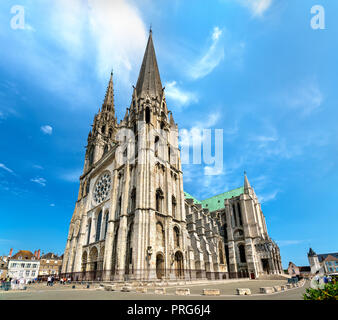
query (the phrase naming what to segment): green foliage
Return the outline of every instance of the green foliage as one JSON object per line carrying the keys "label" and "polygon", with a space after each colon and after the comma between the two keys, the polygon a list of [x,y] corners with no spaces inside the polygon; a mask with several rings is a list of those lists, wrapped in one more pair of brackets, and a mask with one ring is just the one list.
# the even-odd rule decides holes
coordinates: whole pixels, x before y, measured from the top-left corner
{"label": "green foliage", "polygon": [[314,289],[310,288],[306,289],[306,294],[303,295],[304,300],[338,300],[338,282],[334,280],[332,283],[325,284],[324,289]]}

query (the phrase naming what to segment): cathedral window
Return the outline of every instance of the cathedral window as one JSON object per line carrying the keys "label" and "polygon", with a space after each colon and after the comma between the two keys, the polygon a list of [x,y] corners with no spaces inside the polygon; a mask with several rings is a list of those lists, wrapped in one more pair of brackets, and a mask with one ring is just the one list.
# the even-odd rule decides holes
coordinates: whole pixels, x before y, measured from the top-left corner
{"label": "cathedral window", "polygon": [[86,184],[86,196],[89,192],[90,186],[90,179],[87,179]]}
{"label": "cathedral window", "polygon": [[223,242],[219,241],[219,252],[220,264],[224,264],[224,257],[222,247],[222,243]]}
{"label": "cathedral window", "polygon": [[161,246],[164,247],[165,245],[165,234],[163,226],[160,222],[157,222],[156,225],[156,238],[157,246]]}
{"label": "cathedral window", "polygon": [[172,198],[172,215],[175,219],[176,217],[176,208],[177,202],[176,204],[176,199],[173,195]]}
{"label": "cathedral window", "polygon": [[241,227],[243,225],[242,216],[240,203],[238,202],[237,204],[238,208],[239,222]]}
{"label": "cathedral window", "polygon": [[162,131],[165,127],[165,125],[164,121],[161,121],[161,124],[160,127]]}
{"label": "cathedral window", "polygon": [[106,211],[105,218],[105,226],[104,235],[104,239],[106,239],[106,236],[108,228],[109,214],[109,210],[107,213]]}
{"label": "cathedral window", "polygon": [[233,213],[234,220],[235,226],[239,225],[237,223],[237,218],[235,205],[234,204],[232,205]]}
{"label": "cathedral window", "polygon": [[242,263],[246,263],[246,258],[245,249],[244,245],[239,245],[238,248],[239,249],[240,261]]}
{"label": "cathedral window", "polygon": [[154,147],[155,151],[155,156],[158,157],[158,148],[159,140],[159,136],[156,136],[155,139],[154,143],[155,145],[155,149]]}
{"label": "cathedral window", "polygon": [[102,134],[105,134],[106,130],[106,126],[104,124],[101,129]]}
{"label": "cathedral window", "polygon": [[146,123],[149,124],[151,121],[150,108],[148,107],[146,107],[145,114]]}
{"label": "cathedral window", "polygon": [[87,234],[88,232],[87,239],[87,244],[91,243],[90,242],[91,228],[91,219],[89,219],[88,224],[88,229]]}
{"label": "cathedral window", "polygon": [[92,147],[89,152],[89,159],[88,157],[89,161],[89,165],[92,165],[94,160],[94,147]]}
{"label": "cathedral window", "polygon": [[108,145],[105,145],[104,149],[104,153],[105,155],[108,151]]}
{"label": "cathedral window", "polygon": [[129,229],[127,237],[126,254],[126,260],[125,269],[125,273],[128,274],[129,274],[131,270],[132,273],[132,267],[130,270],[130,265],[132,265],[132,241],[133,227],[133,223],[131,223],[129,227]]}
{"label": "cathedral window", "polygon": [[178,227],[175,226],[173,230],[174,234],[174,244],[175,248],[179,247],[180,245],[179,235],[180,235]]}
{"label": "cathedral window", "polygon": [[121,195],[118,200],[116,211],[116,219],[118,219],[120,215],[121,210],[121,206],[122,202]]}
{"label": "cathedral window", "polygon": [[159,188],[158,190],[157,188],[156,195],[156,211],[161,212],[163,208],[162,207],[163,200],[164,196],[163,195],[163,191]]}
{"label": "cathedral window", "polygon": [[112,138],[113,131],[111,127],[109,130],[109,133],[108,134],[109,138]]}
{"label": "cathedral window", "polygon": [[136,188],[134,187],[131,193],[131,212],[133,213],[135,211],[136,207]]}
{"label": "cathedral window", "polygon": [[97,219],[96,232],[96,236],[95,241],[99,241],[100,239],[101,228],[102,216],[102,211],[100,211],[100,212]]}
{"label": "cathedral window", "polygon": [[168,160],[169,164],[171,160],[171,154],[170,145],[168,145]]}

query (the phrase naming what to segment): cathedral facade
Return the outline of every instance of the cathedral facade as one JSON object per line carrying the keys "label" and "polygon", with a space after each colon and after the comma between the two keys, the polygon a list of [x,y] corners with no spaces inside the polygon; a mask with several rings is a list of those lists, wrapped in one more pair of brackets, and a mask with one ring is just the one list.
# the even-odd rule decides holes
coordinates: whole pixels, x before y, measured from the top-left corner
{"label": "cathedral facade", "polygon": [[134,87],[130,106],[127,110],[123,120],[118,123],[115,114],[113,79],[111,75],[103,105],[95,117],[88,139],[83,173],[80,178],[79,194],[71,221],[61,273],[70,276],[75,280],[100,280],[115,281],[136,280],[223,279],[237,277],[258,277],[263,274],[283,274],[278,246],[269,238],[263,213],[254,191],[245,175],[244,186],[200,202],[183,190],[183,178],[178,141],[178,127],[174,120],[173,115],[168,109],[157,63],[151,31],[136,86]]}

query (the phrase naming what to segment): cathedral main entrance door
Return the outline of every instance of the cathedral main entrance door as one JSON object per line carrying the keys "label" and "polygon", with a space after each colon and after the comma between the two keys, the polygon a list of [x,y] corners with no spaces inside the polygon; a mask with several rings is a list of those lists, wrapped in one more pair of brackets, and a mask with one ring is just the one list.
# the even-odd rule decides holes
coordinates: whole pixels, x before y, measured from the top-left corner
{"label": "cathedral main entrance door", "polygon": [[156,274],[158,279],[162,279],[164,275],[164,259],[162,254],[158,254],[156,258]]}
{"label": "cathedral main entrance door", "polygon": [[268,259],[261,259],[262,263],[263,271],[267,273],[267,274],[271,273],[269,271],[269,263]]}
{"label": "cathedral main entrance door", "polygon": [[178,250],[175,254],[175,269],[176,277],[178,278],[182,278],[184,275],[183,260],[183,256],[181,252],[179,251]]}

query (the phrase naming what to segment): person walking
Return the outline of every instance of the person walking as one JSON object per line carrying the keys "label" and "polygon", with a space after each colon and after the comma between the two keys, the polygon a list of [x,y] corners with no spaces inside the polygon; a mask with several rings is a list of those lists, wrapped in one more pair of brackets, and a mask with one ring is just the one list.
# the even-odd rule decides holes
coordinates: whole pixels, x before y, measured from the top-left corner
{"label": "person walking", "polygon": [[51,281],[51,277],[49,276],[48,275],[47,282],[47,286],[50,286]]}

